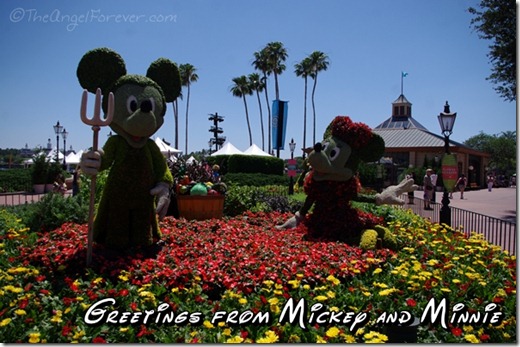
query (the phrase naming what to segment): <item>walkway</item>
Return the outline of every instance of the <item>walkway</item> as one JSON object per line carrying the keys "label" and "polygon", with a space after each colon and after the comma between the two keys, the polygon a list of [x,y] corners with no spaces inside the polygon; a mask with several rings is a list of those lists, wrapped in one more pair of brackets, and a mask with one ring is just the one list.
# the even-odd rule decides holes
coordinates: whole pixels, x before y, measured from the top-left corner
{"label": "walkway", "polygon": [[[455,207],[489,216],[514,222],[516,222],[517,210],[517,191],[516,187],[508,187],[506,188],[495,188],[490,192],[486,189],[467,191],[464,192],[464,199],[460,199],[460,192],[453,192],[453,199],[450,199],[450,207]],[[443,192],[436,192],[436,202],[441,203]],[[415,197],[423,198],[423,191],[415,191]]]}

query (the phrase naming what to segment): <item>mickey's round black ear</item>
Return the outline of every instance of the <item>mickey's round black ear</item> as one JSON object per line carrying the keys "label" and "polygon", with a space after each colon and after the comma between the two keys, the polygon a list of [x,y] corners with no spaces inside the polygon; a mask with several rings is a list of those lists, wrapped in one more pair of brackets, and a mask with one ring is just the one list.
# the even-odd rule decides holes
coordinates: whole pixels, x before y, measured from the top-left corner
{"label": "mickey's round black ear", "polygon": [[372,136],[370,141],[367,145],[360,149],[361,152],[359,156],[362,161],[367,162],[371,162],[376,161],[380,159],[384,153],[385,145],[384,141],[382,137],[372,132]]}
{"label": "mickey's round black ear", "polygon": [[153,62],[150,66],[147,71],[146,76],[156,82],[160,86],[164,93],[166,102],[172,102],[180,95],[181,91],[181,82],[180,73],[178,68],[176,64],[170,60],[166,58],[159,58]]}
{"label": "mickey's round black ear", "polygon": [[118,53],[106,47],[91,50],[86,53],[79,62],[77,70],[77,75],[80,85],[85,89],[92,93],[95,93],[97,88],[101,88],[104,93],[108,93],[110,87],[122,76],[126,75],[126,69],[124,61]]}

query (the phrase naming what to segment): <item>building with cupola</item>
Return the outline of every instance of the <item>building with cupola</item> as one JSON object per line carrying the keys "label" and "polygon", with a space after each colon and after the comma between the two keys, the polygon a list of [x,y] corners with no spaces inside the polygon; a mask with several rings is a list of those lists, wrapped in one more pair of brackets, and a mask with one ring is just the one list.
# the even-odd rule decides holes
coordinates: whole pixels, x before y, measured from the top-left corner
{"label": "building with cupola", "polygon": [[[392,103],[391,116],[372,130],[385,140],[385,152],[382,160],[391,168],[387,172],[387,183],[396,184],[399,178],[406,169],[417,167],[440,167],[443,154],[445,153],[445,137],[430,131],[412,116],[412,103],[402,94]],[[456,154],[459,175],[464,174],[468,179],[468,186],[473,188],[484,187],[486,168],[489,162],[490,155],[473,149],[459,142],[449,140],[450,152]],[[444,110],[450,112],[447,101]]]}

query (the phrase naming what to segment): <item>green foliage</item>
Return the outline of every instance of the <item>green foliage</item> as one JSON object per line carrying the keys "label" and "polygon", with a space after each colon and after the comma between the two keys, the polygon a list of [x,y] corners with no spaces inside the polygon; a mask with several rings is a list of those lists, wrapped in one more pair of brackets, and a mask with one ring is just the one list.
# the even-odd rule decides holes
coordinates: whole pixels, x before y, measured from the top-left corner
{"label": "green foliage", "polygon": [[60,176],[65,177],[65,173],[63,169],[61,164],[56,162],[53,162],[49,164],[49,165],[47,173],[47,178],[45,183],[49,183],[50,184],[55,182],[59,175]]}
{"label": "green foliage", "polygon": [[286,187],[274,186],[255,187],[253,186],[231,186],[227,192],[224,204],[224,214],[227,216],[234,216],[239,215],[247,211],[256,212],[268,212],[272,211],[289,212],[294,213],[300,209],[302,203],[296,200],[291,199],[286,196],[281,195],[281,191],[286,191]]}
{"label": "green foliage", "polygon": [[27,169],[23,169],[14,169],[4,170],[0,171],[0,193],[8,192],[31,191],[32,189],[31,174],[31,170]]}
{"label": "green foliage", "polygon": [[20,205],[12,208],[12,211],[16,213],[32,231],[48,231],[59,227],[66,222],[73,222],[81,224],[87,222],[88,218],[88,204],[83,204],[80,196],[74,197],[66,197],[57,193],[48,193],[38,202],[26,205]]}
{"label": "green foliage", "polygon": [[490,167],[505,172],[515,172],[516,164],[516,131],[511,131],[503,132],[499,135],[492,135],[486,134],[481,131],[478,135],[473,136],[466,140],[464,144],[476,150],[482,151],[490,154]]}
{"label": "green foliage", "polygon": [[223,176],[223,181],[229,184],[233,184],[239,186],[255,186],[278,185],[285,186],[288,190],[289,182],[289,178],[285,175],[273,175],[261,173],[229,173]]}
{"label": "green foliage", "polygon": [[121,76],[126,75],[126,69],[124,61],[118,53],[108,48],[98,48],[89,51],[83,56],[77,67],[77,75],[80,85],[92,93],[96,93],[96,89],[100,88],[104,93],[108,93],[109,89]]}
{"label": "green foliage", "polygon": [[516,101],[516,23],[517,19],[516,14],[516,5],[514,1],[508,0],[481,0],[479,4],[480,10],[471,7],[467,10],[475,16],[471,21],[472,26],[479,32],[479,38],[492,41],[489,46],[490,51],[487,55],[492,65],[492,73],[487,79],[497,86],[494,88],[501,97],[508,101]]}
{"label": "green foliage", "polygon": [[151,64],[147,71],[146,75],[160,85],[163,91],[165,96],[166,102],[172,102],[180,95],[181,91],[181,79],[180,75],[179,70],[176,64],[168,59],[164,58],[159,58]]}
{"label": "green foliage", "polygon": [[228,161],[228,172],[237,173],[259,173],[279,175],[283,175],[284,163],[282,159],[273,157],[248,155],[231,155]]}
{"label": "green foliage", "polygon": [[47,180],[49,165],[50,165],[45,155],[41,154],[34,157],[33,160],[33,164],[31,167],[31,174],[32,184],[45,184]]}

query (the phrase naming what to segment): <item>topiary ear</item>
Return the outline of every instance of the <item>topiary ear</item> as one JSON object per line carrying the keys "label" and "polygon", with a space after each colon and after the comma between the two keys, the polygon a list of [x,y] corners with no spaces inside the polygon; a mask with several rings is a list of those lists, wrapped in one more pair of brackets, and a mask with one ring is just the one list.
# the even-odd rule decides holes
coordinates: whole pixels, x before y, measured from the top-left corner
{"label": "topiary ear", "polygon": [[147,71],[146,76],[156,82],[160,86],[164,93],[166,102],[172,102],[180,95],[181,91],[181,82],[180,73],[178,68],[176,64],[170,60],[166,58],[159,58],[153,62],[150,66]]}
{"label": "topiary ear", "polygon": [[360,149],[360,152],[359,156],[362,161],[367,162],[371,162],[379,160],[383,154],[385,149],[385,145],[384,141],[382,137],[372,132],[372,137],[370,141],[367,145]]}
{"label": "topiary ear", "polygon": [[126,69],[124,61],[120,55],[114,51],[108,48],[98,48],[89,51],[83,56],[78,65],[77,71],[77,75],[80,85],[85,89],[92,93],[95,93],[97,88],[101,88],[104,93],[108,93],[110,87],[122,76],[126,75]]}

